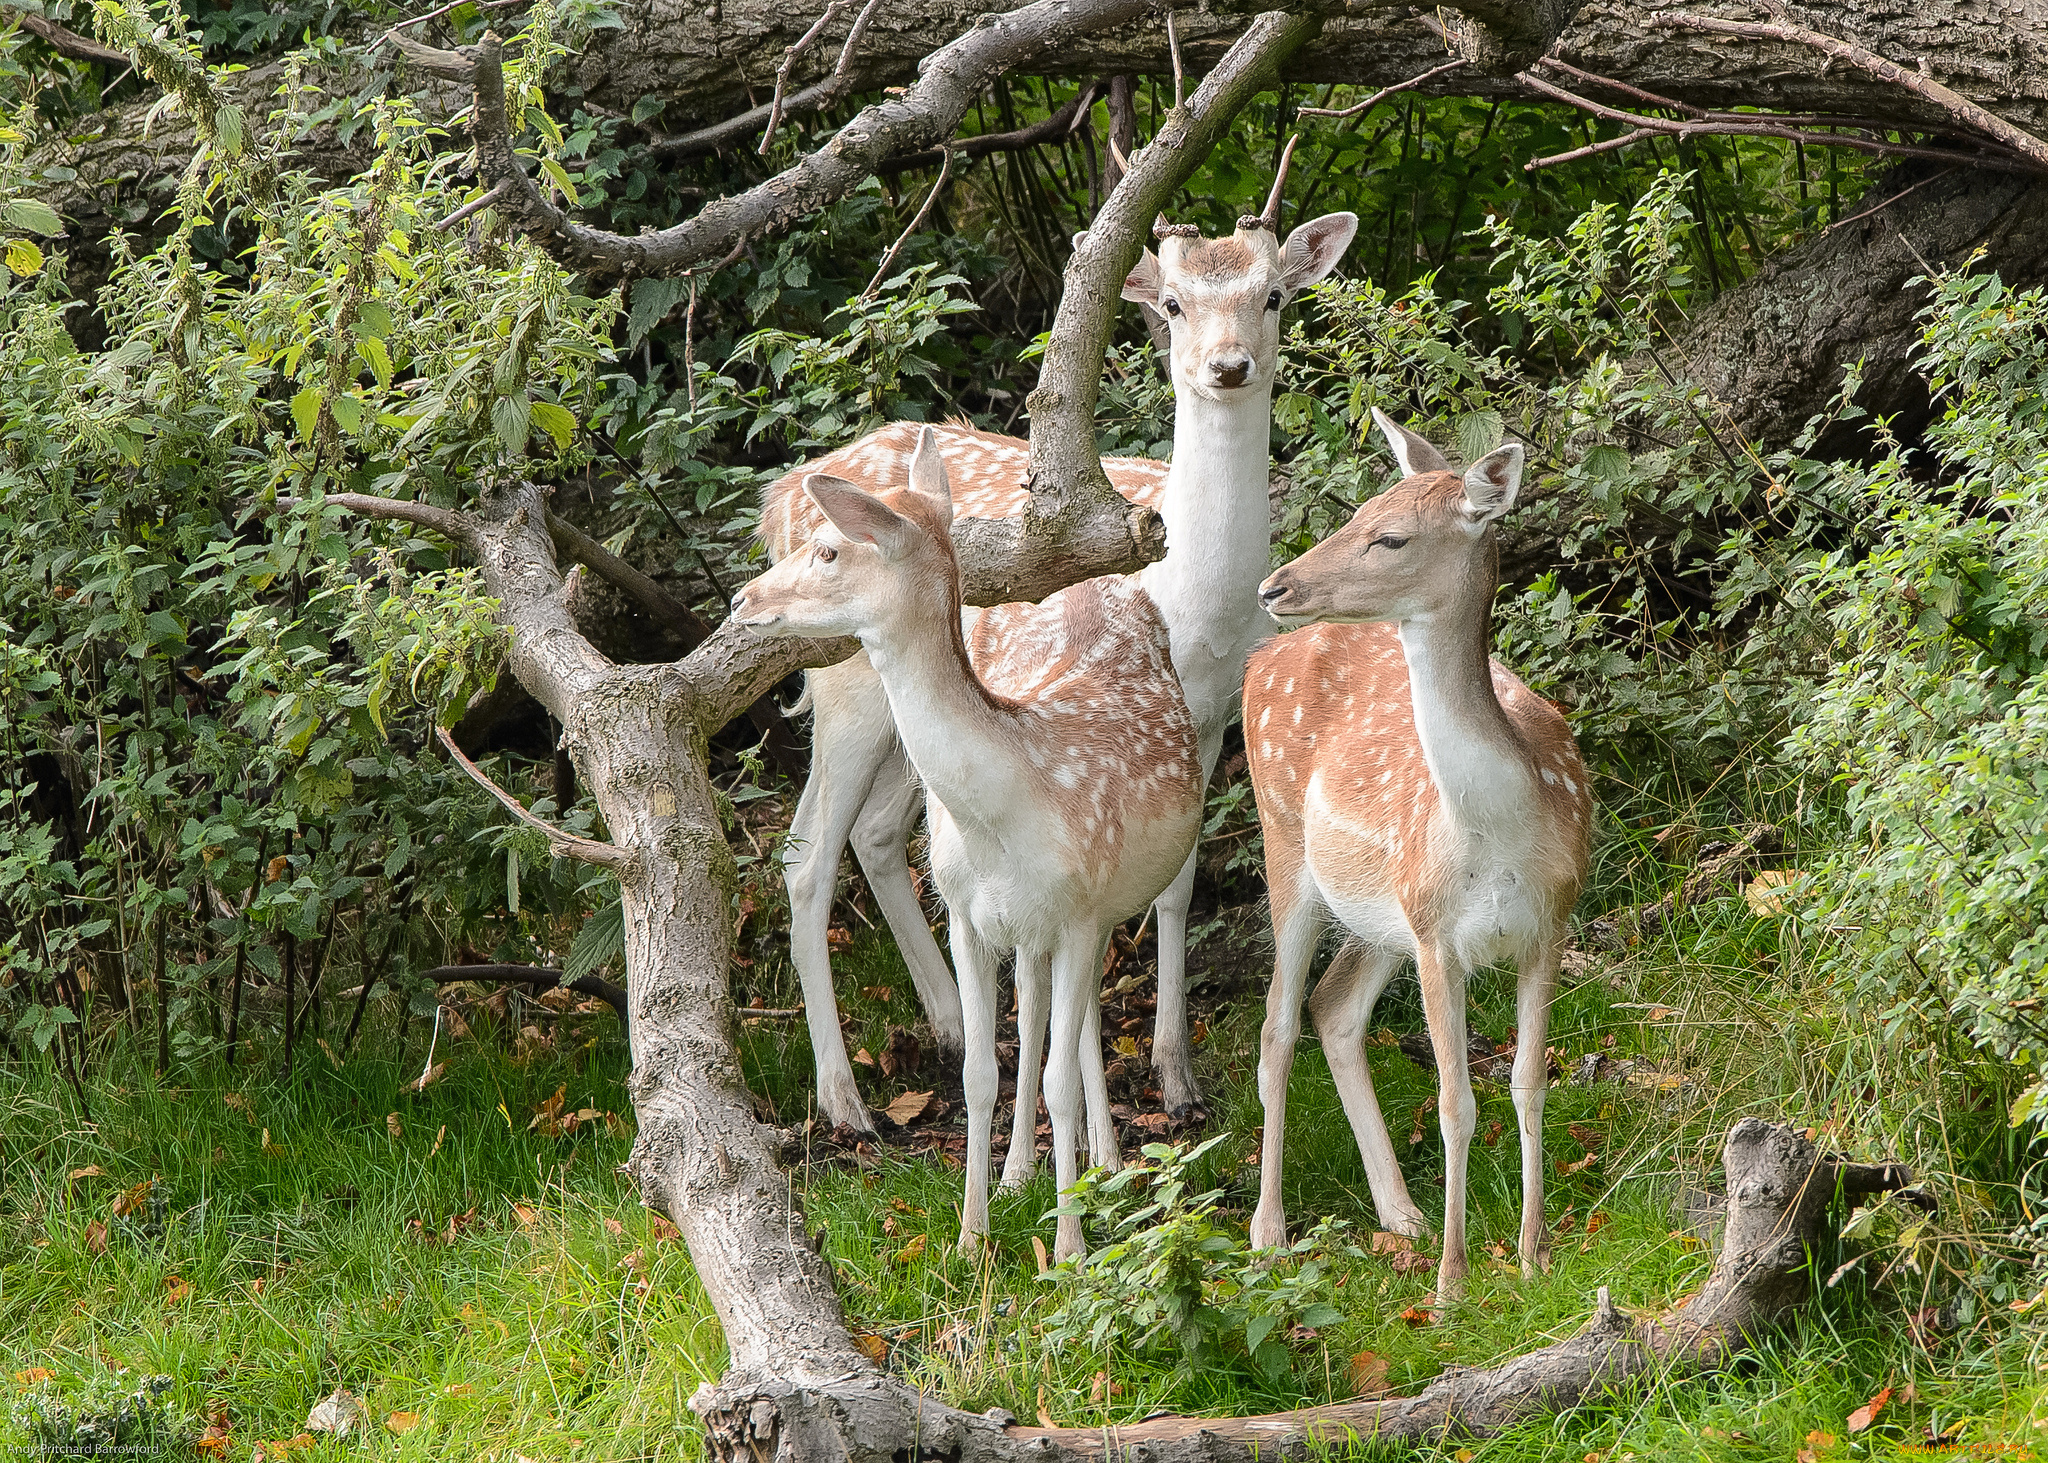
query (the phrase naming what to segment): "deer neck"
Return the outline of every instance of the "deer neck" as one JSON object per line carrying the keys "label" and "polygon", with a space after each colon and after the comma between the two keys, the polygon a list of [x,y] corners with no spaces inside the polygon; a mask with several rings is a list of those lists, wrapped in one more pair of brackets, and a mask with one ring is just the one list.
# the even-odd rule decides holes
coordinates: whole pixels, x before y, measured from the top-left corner
{"label": "deer neck", "polygon": [[1536,782],[1525,750],[1494,689],[1490,651],[1491,603],[1497,583],[1496,552],[1489,542],[1460,593],[1446,611],[1400,621],[1397,629],[1407,665],[1416,733],[1445,816],[1463,833],[1512,836],[1537,798]]}
{"label": "deer neck", "polygon": [[1244,661],[1252,646],[1269,632],[1255,593],[1270,567],[1269,459],[1271,384],[1224,404],[1181,389],[1176,395],[1174,451],[1161,506],[1167,541],[1166,557],[1142,570],[1140,582],[1161,612],[1169,631],[1175,668],[1206,747],[1231,713],[1241,690]]}
{"label": "deer neck", "polygon": [[1030,804],[1017,718],[975,677],[962,639],[960,601],[955,594],[942,615],[899,613],[891,623],[860,635],[863,647],[883,684],[898,735],[921,780],[956,819],[990,828],[1013,821]]}

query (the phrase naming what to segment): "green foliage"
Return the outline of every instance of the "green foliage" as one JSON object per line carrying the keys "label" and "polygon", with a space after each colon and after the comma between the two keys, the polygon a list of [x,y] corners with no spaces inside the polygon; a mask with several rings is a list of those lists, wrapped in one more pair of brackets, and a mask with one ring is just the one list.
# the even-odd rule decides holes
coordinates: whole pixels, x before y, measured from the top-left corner
{"label": "green foliage", "polygon": [[1826,966],[1902,1039],[1942,1041],[1951,1027],[2032,1082],[2012,1115],[2039,1119],[2048,1082],[2048,1033],[2039,1014],[2048,990],[2040,914],[2048,894],[2048,623],[2041,611],[2048,594],[2048,295],[2008,290],[1996,276],[1935,278],[1920,363],[1940,409],[1923,456],[1892,441],[1886,456],[1850,482],[1862,542],[1817,564],[1810,580],[1835,632],[1835,661],[1790,749],[1816,784],[1833,783],[1845,796],[1846,835],[1815,874],[1808,928],[1831,951]]}
{"label": "green foliage", "polygon": [[1178,1145],[1147,1144],[1143,1158],[1112,1174],[1093,1169],[1080,1180],[1057,1213],[1079,1215],[1090,1225],[1099,1247],[1048,1275],[1069,1292],[1045,1321],[1044,1342],[1088,1354],[1154,1357],[1173,1350],[1188,1370],[1250,1367],[1272,1382],[1288,1374],[1296,1359],[1288,1340],[1300,1330],[1331,1326],[1344,1317],[1335,1305],[1335,1257],[1364,1258],[1346,1239],[1348,1225],[1327,1218],[1279,1255],[1252,1251],[1245,1237],[1215,1222],[1222,1190],[1191,1193],[1193,1167],[1232,1136],[1221,1132],[1188,1151]]}
{"label": "green foliage", "polygon": [[167,1399],[174,1378],[159,1373],[136,1380],[102,1372],[70,1392],[48,1381],[33,1387],[13,1401],[8,1419],[20,1448],[45,1455],[166,1454],[183,1449],[189,1436],[188,1419]]}

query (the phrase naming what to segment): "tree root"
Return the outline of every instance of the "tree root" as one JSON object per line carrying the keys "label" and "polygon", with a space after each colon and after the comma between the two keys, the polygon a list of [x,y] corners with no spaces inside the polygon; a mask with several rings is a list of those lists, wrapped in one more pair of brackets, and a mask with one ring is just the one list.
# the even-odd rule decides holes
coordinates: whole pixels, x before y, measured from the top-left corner
{"label": "tree root", "polygon": [[1488,1370],[1451,1368],[1413,1397],[1357,1400],[1278,1414],[1233,1418],[1160,1417],[1122,1427],[1076,1428],[1001,1426],[995,1419],[936,1406],[899,1381],[864,1368],[838,1379],[804,1382],[731,1376],[720,1386],[702,1388],[691,1404],[705,1420],[712,1455],[731,1460],[934,1458],[974,1460],[1070,1458],[1185,1463],[1301,1455],[1363,1441],[1485,1437],[1519,1421],[1564,1412],[1650,1376],[1662,1380],[1720,1370],[1787,1319],[1809,1292],[1810,1256],[1836,1200],[1905,1187],[1912,1177],[1901,1165],[1858,1165],[1820,1152],[1797,1130],[1748,1117],[1734,1126],[1723,1149],[1730,1207],[1722,1252],[1701,1288],[1658,1316],[1632,1319],[1600,1288],[1590,1321],[1578,1335]]}

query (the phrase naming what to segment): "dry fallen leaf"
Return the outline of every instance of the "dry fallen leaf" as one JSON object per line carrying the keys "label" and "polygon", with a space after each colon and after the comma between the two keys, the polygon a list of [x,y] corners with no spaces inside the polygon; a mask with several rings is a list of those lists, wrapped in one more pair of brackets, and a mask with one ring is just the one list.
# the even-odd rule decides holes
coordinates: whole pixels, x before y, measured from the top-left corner
{"label": "dry fallen leaf", "polygon": [[1390,1364],[1387,1358],[1368,1350],[1362,1350],[1351,1356],[1349,1366],[1349,1379],[1353,1394],[1362,1397],[1369,1397],[1388,1390]]}
{"label": "dry fallen leaf", "polygon": [[1846,1420],[1847,1431],[1852,1434],[1864,1431],[1872,1426],[1891,1398],[1894,1390],[1888,1386],[1881,1390],[1865,1404],[1851,1413]]}
{"label": "dry fallen leaf", "polygon": [[387,1113],[386,1123],[387,1133],[391,1139],[397,1140],[403,1137],[403,1124],[399,1114],[395,1112]]}
{"label": "dry fallen leaf", "polygon": [[879,1367],[885,1364],[888,1350],[887,1343],[883,1337],[872,1332],[861,1331],[853,1333],[852,1338],[857,1349],[875,1365]]}
{"label": "dry fallen leaf", "polygon": [[1391,1265],[1396,1275],[1404,1276],[1429,1272],[1435,1268],[1436,1262],[1429,1256],[1415,1251],[1405,1251],[1391,1256]]}
{"label": "dry fallen leaf", "polygon": [[1419,1328],[1433,1324],[1435,1319],[1434,1314],[1428,1309],[1411,1305],[1400,1312],[1397,1318],[1412,1327]]}
{"label": "dry fallen leaf", "polygon": [[67,1177],[67,1188],[74,1185],[84,1178],[105,1176],[105,1172],[99,1165],[92,1165],[70,1171]]}
{"label": "dry fallen leaf", "polygon": [[853,1063],[871,1067],[876,1065],[875,1058],[863,1047],[856,1051],[851,1059]]}
{"label": "dry fallen leaf", "polygon": [[1559,1175],[1570,1176],[1581,1172],[1598,1160],[1599,1156],[1597,1152],[1588,1152],[1579,1159],[1568,1163],[1562,1159],[1556,1160],[1556,1168]]}
{"label": "dry fallen leaf", "polygon": [[1582,1123],[1568,1124],[1567,1130],[1571,1137],[1589,1152],[1598,1152],[1604,1145],[1604,1135],[1597,1129]]}
{"label": "dry fallen leaf", "polygon": [[428,1068],[414,1081],[408,1084],[409,1090],[420,1091],[440,1079],[446,1071],[447,1062],[435,1064]]}
{"label": "dry fallen leaf", "polygon": [[103,1221],[94,1221],[86,1226],[83,1237],[84,1246],[88,1254],[96,1256],[105,1254],[108,1243],[108,1227]]}
{"label": "dry fallen leaf", "polygon": [[887,985],[862,986],[859,991],[863,997],[873,1001],[886,1004],[893,999],[893,988]]}
{"label": "dry fallen leaf", "polygon": [[457,1399],[469,1399],[475,1395],[475,1389],[473,1385],[466,1383],[450,1383],[443,1388],[444,1395]]}
{"label": "dry fallen leaf", "polygon": [[309,1413],[305,1426],[309,1433],[330,1433],[337,1437],[343,1437],[367,1425],[367,1413],[361,1402],[345,1388],[337,1388],[330,1396],[314,1406]]}
{"label": "dry fallen leaf", "polygon": [[1106,1370],[1095,1373],[1091,1383],[1090,1402],[1094,1404],[1100,1404],[1107,1400],[1112,1400],[1123,1395],[1125,1390],[1121,1384],[1112,1380]]}
{"label": "dry fallen leaf", "polygon": [[1788,869],[1760,871],[1744,889],[1744,899],[1751,911],[1760,916],[1775,916],[1785,913],[1791,884],[1804,876],[1804,871]]}
{"label": "dry fallen leaf", "polygon": [[1503,1123],[1498,1120],[1490,1120],[1482,1136],[1481,1140],[1485,1146],[1492,1147],[1496,1145],[1503,1132]]}
{"label": "dry fallen leaf", "polygon": [[607,1232],[617,1237],[623,1237],[625,1232],[623,1225],[616,1219],[607,1217],[602,1223]]}
{"label": "dry fallen leaf", "polygon": [[1413,1251],[1414,1243],[1409,1237],[1386,1231],[1375,1231],[1370,1238],[1370,1252],[1375,1255],[1384,1255]]}
{"label": "dry fallen leaf", "polygon": [[390,1432],[401,1436],[413,1430],[419,1425],[421,1418],[420,1413],[409,1411],[393,1411],[387,1418],[384,1425]]}
{"label": "dry fallen leaf", "polygon": [[113,1217],[121,1217],[138,1211],[144,1204],[156,1181],[152,1178],[144,1181],[123,1192],[114,1201],[110,1212]]}
{"label": "dry fallen leaf", "polygon": [[534,1206],[521,1201],[513,1201],[512,1208],[517,1222],[523,1228],[531,1228],[538,1222],[539,1210]]}
{"label": "dry fallen leaf", "polygon": [[266,866],[265,877],[265,883],[272,883],[281,877],[288,865],[288,856],[281,854],[272,858]]}
{"label": "dry fallen leaf", "polygon": [[907,1265],[922,1258],[926,1253],[928,1238],[925,1234],[919,1234],[893,1256],[893,1262],[900,1265]]}
{"label": "dry fallen leaf", "polygon": [[216,1403],[209,1410],[208,1425],[202,1434],[194,1443],[194,1449],[204,1457],[226,1457],[230,1444],[230,1428],[225,1404]]}
{"label": "dry fallen leaf", "polygon": [[679,1240],[680,1234],[678,1227],[665,1217],[656,1215],[651,1218],[649,1227],[651,1236],[656,1242],[666,1242]]}
{"label": "dry fallen leaf", "polygon": [[448,1130],[446,1124],[440,1126],[428,1156],[430,1159],[439,1153],[442,1147]]}
{"label": "dry fallen leaf", "polygon": [[303,1432],[289,1439],[260,1441],[255,1444],[251,1463],[265,1463],[269,1460],[285,1460],[292,1453],[313,1447],[318,1440],[309,1432]]}
{"label": "dry fallen leaf", "polygon": [[900,1127],[907,1127],[923,1117],[929,1107],[935,1094],[931,1091],[919,1092],[906,1092],[890,1102],[883,1112],[890,1121]]}
{"label": "dry fallen leaf", "polygon": [[25,1386],[37,1385],[54,1379],[55,1374],[51,1369],[40,1367],[34,1367],[13,1373],[13,1380],[18,1384]]}
{"label": "dry fallen leaf", "polygon": [[1032,1241],[1037,1271],[1042,1274],[1049,1269],[1049,1257],[1047,1249],[1042,1239],[1034,1234]]}
{"label": "dry fallen leaf", "polygon": [[1042,1383],[1038,1388],[1037,1395],[1037,1419],[1040,1426],[1049,1429],[1057,1427],[1049,1408],[1046,1389]]}
{"label": "dry fallen leaf", "polygon": [[176,1305],[183,1301],[191,1292],[192,1288],[189,1282],[174,1274],[166,1278],[166,1305]]}

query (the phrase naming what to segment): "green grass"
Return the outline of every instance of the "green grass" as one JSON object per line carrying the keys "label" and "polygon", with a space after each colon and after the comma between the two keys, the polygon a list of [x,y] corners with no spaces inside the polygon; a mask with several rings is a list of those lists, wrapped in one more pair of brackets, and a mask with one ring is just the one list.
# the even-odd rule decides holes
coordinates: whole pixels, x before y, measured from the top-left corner
{"label": "green grass", "polygon": [[[2011,1184],[2019,1158],[1997,1110],[1938,1054],[1888,1043],[1808,982],[1776,926],[1729,897],[1698,908],[1659,938],[1573,973],[1553,1013],[1550,1041],[1566,1062],[1545,1114],[1552,1162],[1582,1157],[1572,1126],[1598,1138],[1599,1161],[1548,1182],[1557,1253],[1550,1274],[1525,1283],[1511,1264],[1520,1193],[1512,1107],[1503,1084],[1482,1083],[1471,1183],[1475,1271],[1468,1300],[1431,1326],[1402,1320],[1430,1285],[1376,1257],[1343,1265],[1344,1321],[1299,1344],[1297,1373],[1279,1385],[1230,1368],[1186,1369],[1168,1357],[1050,1354],[1037,1334],[1062,1289],[1038,1275],[1032,1237],[1049,1238],[1050,1179],[994,1204],[992,1244],[979,1262],[955,1255],[960,1174],[942,1160],[886,1143],[859,1162],[822,1147],[798,1166],[810,1224],[829,1227],[827,1247],[852,1322],[886,1341],[891,1365],[953,1403],[1075,1425],[1133,1421],[1153,1411],[1255,1412],[1349,1396],[1351,1357],[1374,1352],[1403,1391],[1452,1366],[1486,1366],[1577,1330],[1602,1284],[1624,1308],[1657,1309],[1685,1294],[1709,1263],[1687,1232],[1680,1194],[1713,1181],[1726,1128],[1743,1113],[1826,1124],[1856,1156],[1900,1156],[1921,1166],[1945,1207],[1922,1236],[1883,1227],[1867,1260],[1734,1374],[1650,1388],[1482,1443],[1449,1442],[1423,1455],[1572,1460],[1932,1456],[1903,1450],[1959,1422],[1969,1442],[2048,1443],[2033,1336],[1997,1297],[2032,1292],[1999,1239],[2019,1221]],[[516,1059],[486,1027],[439,1050],[447,1075],[420,1093],[404,1090],[423,1064],[426,1031],[373,1030],[345,1067],[305,1049],[288,1084],[269,1049],[235,1072],[201,1060],[161,1088],[118,1036],[97,1055],[91,1126],[41,1063],[0,1067],[0,1367],[74,1390],[116,1371],[173,1376],[172,1400],[191,1436],[224,1405],[238,1458],[258,1440],[294,1437],[315,1401],[346,1384],[379,1424],[366,1450],[385,1458],[661,1459],[697,1455],[690,1393],[723,1368],[723,1342],[680,1243],[664,1238],[617,1167],[631,1138],[600,1121],[552,1138],[528,1126],[548,1096],[630,1117],[624,1048],[609,1014],[561,1017],[552,1048]],[[1257,1192],[1255,1057],[1263,981],[1211,997],[1200,1057],[1222,1143],[1206,1163],[1238,1225]],[[1297,1228],[1329,1213],[1373,1230],[1362,1168],[1315,1041],[1307,1038],[1292,1080],[1285,1192]],[[1412,982],[1395,984],[1376,1020],[1375,1077],[1412,1190],[1427,1212],[1440,1205],[1441,1156],[1433,1113],[1407,1143],[1435,1080],[1390,1044],[1422,1024]],[[915,1024],[914,995],[887,941],[863,930],[841,962],[851,1045],[880,1053],[892,1024]],[[786,1124],[808,1111],[810,1051],[801,1021],[766,1019],[743,1029],[748,1074]],[[1600,876],[1606,905],[1638,899],[1664,875],[1646,838],[1606,844]],[[113,1220],[103,1251],[96,1238],[119,1192],[153,1178],[168,1202],[161,1231]],[[1906,1319],[1956,1293],[1954,1274],[1968,1274],[1976,1308],[1922,1348]],[[1578,1056],[1598,1050],[1683,1083],[1571,1082]],[[1484,975],[1472,989],[1474,1025],[1503,1038],[1513,1002],[1506,977]],[[1885,1385],[1896,1391],[1876,1427],[1851,1439],[1844,1419]],[[908,1082],[857,1067],[875,1103],[937,1076],[932,1060]],[[755,971],[751,994],[793,1005],[785,977]],[[1814,1262],[1823,1275],[1854,1253],[1830,1245]],[[380,1425],[395,1412],[421,1419],[402,1436]],[[328,1440],[306,1457],[360,1451]]]}

